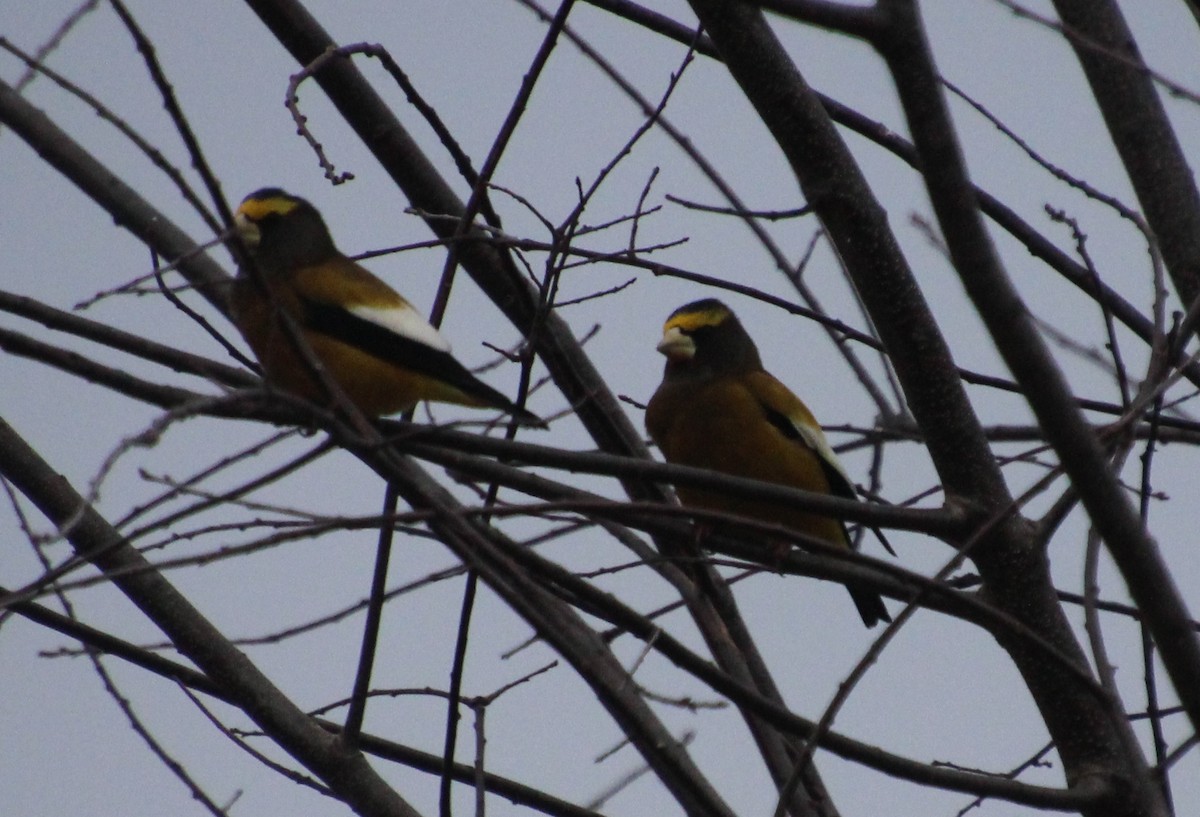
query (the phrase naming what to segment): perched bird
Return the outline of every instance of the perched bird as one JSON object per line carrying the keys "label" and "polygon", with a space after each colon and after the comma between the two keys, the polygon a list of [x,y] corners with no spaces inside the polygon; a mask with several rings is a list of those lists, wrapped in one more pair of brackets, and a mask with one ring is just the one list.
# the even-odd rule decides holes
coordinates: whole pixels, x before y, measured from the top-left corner
{"label": "perched bird", "polygon": [[525,424],[544,426],[545,422],[475,377],[450,354],[450,346],[440,333],[396,291],[338,250],[320,213],[308,202],[276,188],[266,188],[248,195],[238,208],[235,219],[238,232],[262,275],[261,286],[244,271],[236,279],[231,298],[231,315],[262,366],[267,381],[283,391],[324,403],[327,395],[282,326],[281,312],[291,317],[316,358],[353,403],[368,416],[390,415],[427,400],[501,409]]}
{"label": "perched bird", "polygon": [[[666,461],[848,498],[857,498],[852,484],[830,448],[818,423],[803,402],[763,367],[756,345],[731,310],[717,299],[703,299],[678,308],[667,318],[658,350],[667,357],[663,380],[648,404],[645,418],[647,429]],[[685,506],[727,512],[787,526],[839,547],[852,547],[843,521],[770,502],[753,500],[682,485],[676,490]],[[866,626],[891,619],[878,593],[851,584],[847,587]]]}

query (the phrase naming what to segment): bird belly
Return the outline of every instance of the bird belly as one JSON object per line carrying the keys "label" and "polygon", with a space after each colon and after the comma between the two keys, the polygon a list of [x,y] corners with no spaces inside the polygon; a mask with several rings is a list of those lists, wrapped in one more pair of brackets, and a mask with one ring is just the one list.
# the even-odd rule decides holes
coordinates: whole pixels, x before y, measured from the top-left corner
{"label": "bird belly", "polygon": [[[825,494],[829,493],[830,487],[815,453],[798,440],[789,439],[763,419],[743,417],[737,412],[712,412],[705,416],[686,416],[684,412],[658,443],[667,461]],[[726,492],[680,486],[676,492],[686,506],[740,515],[762,521],[786,526],[834,545],[848,546],[843,525],[840,520],[807,512],[784,504],[734,496]]]}

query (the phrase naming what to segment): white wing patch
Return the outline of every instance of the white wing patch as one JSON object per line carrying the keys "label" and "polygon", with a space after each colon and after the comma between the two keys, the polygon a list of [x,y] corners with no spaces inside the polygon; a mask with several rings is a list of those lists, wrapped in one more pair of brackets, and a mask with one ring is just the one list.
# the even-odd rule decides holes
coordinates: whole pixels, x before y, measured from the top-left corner
{"label": "white wing patch", "polygon": [[412,307],[405,303],[404,305],[381,308],[359,305],[348,307],[348,311],[361,319],[369,321],[401,336],[421,343],[439,351],[448,353],[452,350],[449,342],[441,335],[437,329]]}
{"label": "white wing patch", "polygon": [[814,450],[821,459],[843,477],[846,485],[853,489],[854,484],[836,456],[819,426],[812,425],[800,418],[788,416],[788,419],[807,445]]}

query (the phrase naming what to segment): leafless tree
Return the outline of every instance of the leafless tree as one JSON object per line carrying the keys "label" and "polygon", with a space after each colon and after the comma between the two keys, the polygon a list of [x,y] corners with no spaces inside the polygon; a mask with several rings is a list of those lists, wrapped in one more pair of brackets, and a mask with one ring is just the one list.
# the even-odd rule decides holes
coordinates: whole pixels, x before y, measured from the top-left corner
{"label": "leafless tree", "polygon": [[[314,405],[264,387],[223,317],[232,264],[215,260],[232,224],[227,188],[166,67],[170,61],[122,2],[84,3],[40,53],[0,40],[30,71],[25,81],[0,86],[0,124],[155,255],[154,273],[95,298],[128,304],[147,292],[212,341],[202,354],[155,340],[155,331],[64,310],[42,291],[0,291],[0,348],[73,377],[69,398],[47,408],[63,435],[96,436],[85,409],[100,393],[151,419],[138,433],[100,440],[110,453],[89,481],[66,480],[40,440],[0,418],[0,470],[11,510],[5,550],[26,539],[40,566],[36,576],[7,575],[0,599],[9,628],[17,616],[76,641],[147,746],[209,813],[237,813],[223,794],[238,784],[195,774],[185,752],[176,759],[170,723],[149,723],[137,713],[144,680],[157,675],[178,685],[174,706],[203,714],[252,766],[295,781],[364,815],[482,812],[503,803],[555,815],[678,811],[695,817],[748,812],[730,777],[769,781],[777,814],[837,815],[847,787],[880,792],[871,813],[906,811],[895,791],[942,804],[1115,816],[1188,814],[1200,793],[1175,791],[1200,719],[1200,642],[1181,587],[1194,586],[1184,530],[1150,514],[1165,491],[1186,505],[1186,478],[1159,485],[1153,466],[1164,441],[1188,469],[1200,429],[1187,413],[1200,377],[1192,346],[1200,293],[1200,198],[1167,105],[1195,106],[1192,92],[1149,66],[1115,1],[1055,0],[1051,17],[1003,0],[979,4],[1075,53],[1098,111],[1135,197],[1124,201],[1059,168],[940,71],[917,2],[890,0],[860,6],[826,0],[690,0],[690,21],[619,0],[515,4],[541,37],[484,160],[475,164],[458,143],[484,140],[443,121],[390,43],[337,43],[297,0],[246,0],[263,31],[295,60],[295,75],[254,77],[277,91],[331,183],[345,182],[337,139],[362,141],[444,264],[434,319],[452,310],[451,285],[465,274],[520,337],[494,359],[553,424],[548,434],[427,418],[368,421],[347,405]],[[834,376],[877,416],[871,427],[836,424],[844,451],[869,451],[874,467],[859,503],[658,463],[640,431],[640,394],[623,401],[571,313],[574,271],[603,267],[635,280],[669,277],[787,314],[788,326],[818,327],[843,364]],[[874,694],[908,632],[927,621],[946,628],[930,674],[946,667],[966,686],[991,682],[953,640],[970,630],[1021,679],[998,689],[994,717],[1031,703],[1045,726],[1009,768],[973,769],[971,747],[990,738],[967,726],[918,759],[887,743],[895,725],[853,738],[838,727],[843,709]],[[546,217],[535,179],[499,182],[501,159],[523,139],[523,117],[565,51],[593,65],[640,113],[626,145],[579,176],[575,206]],[[228,598],[214,624],[194,600],[212,563],[240,565],[292,547],[375,531],[374,571],[336,611],[308,609],[266,637],[238,643],[228,624],[251,629],[256,599]],[[896,621],[862,637],[857,661],[815,700],[799,696],[778,652],[782,625],[743,615],[743,582],[782,581],[790,592],[818,579],[866,584],[887,596]],[[700,126],[676,127],[677,85],[697,63],[734,83],[798,185],[792,212],[765,212],[695,146]],[[56,73],[51,57],[81,18],[106,13],[132,35],[154,89],[186,147],[191,169],[184,172],[87,90],[89,78]],[[954,111],[973,110],[1019,149],[1012,156],[1108,214],[1145,262],[1114,283],[1090,251],[1086,218],[1053,206],[1037,224],[973,181]],[[984,373],[957,363],[983,339],[947,326],[850,142],[920,177],[930,211],[915,227],[955,273],[1003,365]],[[898,559],[839,553],[778,526],[759,524],[698,535],[669,489],[683,483],[775,499],[890,532]],[[40,112],[25,95],[25,82],[55,85],[95,108],[176,188],[204,239],[176,224],[138,177],[107,166],[85,147],[89,134]],[[886,126],[813,88],[797,34],[822,36],[885,66],[902,119]],[[676,264],[652,222],[662,204],[693,220],[693,245],[715,219],[735,226],[747,252],[775,264],[761,279]],[[596,202],[644,139],[660,138],[721,197],[716,204],[659,192],[651,174],[632,207],[614,216]],[[429,630],[418,591],[432,588],[453,635],[441,685],[378,666],[381,628]],[[586,21],[598,20],[670,50],[678,66],[654,97],[639,89],[589,43]],[[601,740],[574,720],[614,731],[641,757],[628,781],[602,763],[564,795],[553,793],[540,769],[584,739],[598,753]],[[483,598],[529,634],[523,652],[553,656],[500,682],[472,671],[516,644],[481,643]],[[329,484],[348,468],[366,470],[379,512],[306,508],[295,486]],[[76,610],[76,599],[122,593],[170,643],[134,643],[114,622]],[[387,697],[430,696],[444,714],[439,746],[389,711]],[[997,247],[1019,247],[1063,293],[1053,309],[1030,308],[1038,292]],[[818,249],[856,298],[826,309],[805,270]],[[388,564],[421,547],[454,557],[445,569],[397,585]],[[317,702],[289,690],[352,652],[358,660],[326,681],[342,693]],[[143,472],[140,491],[119,491],[140,451],[160,454],[182,478]],[[917,445],[937,475],[933,487],[887,469]],[[555,723],[534,753],[513,731],[487,732],[497,720]],[[1077,553],[1081,568],[1070,587],[1051,571],[1051,554]],[[1114,399],[1092,399],[1076,384],[1097,366]],[[695,745],[730,745],[730,769],[694,757]],[[303,643],[287,669],[264,670],[279,643]],[[923,719],[914,702],[888,704],[898,724]],[[624,283],[583,295],[602,314]],[[72,232],[45,209],[46,239],[62,243]],[[837,757],[847,768],[828,789],[820,772]],[[565,701],[519,696],[554,683]],[[205,445],[171,446],[200,423]],[[309,120],[317,87],[334,108]],[[97,288],[89,280],[72,289],[80,301]],[[1006,405],[1026,421],[998,424]]]}

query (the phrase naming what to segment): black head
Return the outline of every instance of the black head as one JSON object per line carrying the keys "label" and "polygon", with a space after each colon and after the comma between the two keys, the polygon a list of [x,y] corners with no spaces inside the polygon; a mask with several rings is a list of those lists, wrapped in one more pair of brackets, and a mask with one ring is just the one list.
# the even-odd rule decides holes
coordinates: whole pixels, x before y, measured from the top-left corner
{"label": "black head", "polygon": [[237,210],[235,221],[244,243],[261,265],[269,272],[279,272],[319,263],[340,254],[320,213],[306,200],[289,194],[279,188],[263,188],[246,197]]}
{"label": "black head", "polygon": [[719,300],[708,298],[687,304],[675,310],[668,318],[663,327],[663,338],[656,348],[668,358],[667,370],[686,370],[698,373],[716,374],[762,370],[762,363],[755,344],[732,311]]}

